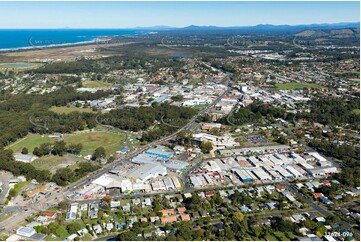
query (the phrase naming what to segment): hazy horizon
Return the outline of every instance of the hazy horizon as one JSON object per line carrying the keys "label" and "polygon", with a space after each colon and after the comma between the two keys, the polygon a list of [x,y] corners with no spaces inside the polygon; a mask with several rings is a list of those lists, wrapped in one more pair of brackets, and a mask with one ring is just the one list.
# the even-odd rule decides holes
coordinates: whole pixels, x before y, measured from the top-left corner
{"label": "hazy horizon", "polygon": [[327,22],[321,23],[299,24],[271,24],[267,23],[251,25],[226,26],[208,25],[198,25],[192,24],[185,26],[181,26],[177,27],[168,25],[164,25],[142,26],[138,26],[118,28],[114,27],[114,28],[101,27],[97,28],[90,28],[92,27],[84,28],[86,27],[80,28],[65,27],[51,28],[0,28],[0,30],[54,30],[60,30],[71,29],[78,30],[85,29],[83,30],[101,29],[118,30],[116,29],[122,30],[122,29],[126,30],[126,29],[157,28],[157,27],[162,28],[177,28],[179,29],[188,27],[192,26],[203,27],[209,27],[230,28],[234,28],[255,27],[261,25],[283,26],[296,26],[294,27],[306,25],[304,26],[311,25],[327,25],[348,24],[352,24],[359,23],[360,25],[360,21],[354,21],[350,22]]}
{"label": "hazy horizon", "polygon": [[66,28],[77,29],[127,29],[141,27],[168,26],[181,28],[192,25],[203,26],[232,27],[240,27],[253,26],[261,24],[280,25],[298,25],[344,23],[359,22],[360,14],[360,2],[329,2],[0,2],[0,29],[62,29]]}

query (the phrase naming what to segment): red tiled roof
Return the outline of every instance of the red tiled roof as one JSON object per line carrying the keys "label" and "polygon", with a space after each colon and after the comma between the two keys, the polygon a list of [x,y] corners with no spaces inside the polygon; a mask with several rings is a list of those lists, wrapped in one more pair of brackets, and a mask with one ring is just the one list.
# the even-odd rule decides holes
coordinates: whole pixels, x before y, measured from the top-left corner
{"label": "red tiled roof", "polygon": [[179,213],[182,213],[186,211],[187,209],[184,207],[178,207],[177,210]]}
{"label": "red tiled roof", "polygon": [[56,213],[55,211],[45,211],[41,213],[43,215],[41,216],[49,217],[53,217],[57,214]]}
{"label": "red tiled roof", "polygon": [[165,209],[160,211],[163,215],[167,215],[174,214],[174,210],[170,209]]}
{"label": "red tiled roof", "polygon": [[313,196],[315,199],[322,197],[324,195],[321,193],[314,193]]}
{"label": "red tiled roof", "polygon": [[177,221],[177,217],[175,216],[171,216],[167,217],[162,217],[161,220],[162,223],[176,222]]}
{"label": "red tiled roof", "polygon": [[181,220],[184,221],[190,221],[190,216],[187,214],[181,214],[180,217],[181,215]]}

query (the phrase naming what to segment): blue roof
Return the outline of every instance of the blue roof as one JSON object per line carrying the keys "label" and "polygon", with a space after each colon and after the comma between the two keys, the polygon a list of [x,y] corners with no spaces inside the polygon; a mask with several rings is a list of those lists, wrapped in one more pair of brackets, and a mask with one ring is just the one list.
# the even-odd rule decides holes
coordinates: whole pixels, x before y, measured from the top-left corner
{"label": "blue roof", "polygon": [[156,156],[162,158],[169,158],[174,154],[171,152],[163,151],[163,150],[156,148],[150,148],[152,149],[148,149],[145,153],[147,154]]}
{"label": "blue roof", "polygon": [[129,151],[129,148],[125,147],[120,150],[121,152],[125,152]]}
{"label": "blue roof", "polygon": [[243,212],[248,212],[249,210],[250,209],[246,206],[244,205],[239,209]]}
{"label": "blue roof", "polygon": [[331,201],[329,200],[325,197],[320,197],[320,200],[325,203],[329,203]]}

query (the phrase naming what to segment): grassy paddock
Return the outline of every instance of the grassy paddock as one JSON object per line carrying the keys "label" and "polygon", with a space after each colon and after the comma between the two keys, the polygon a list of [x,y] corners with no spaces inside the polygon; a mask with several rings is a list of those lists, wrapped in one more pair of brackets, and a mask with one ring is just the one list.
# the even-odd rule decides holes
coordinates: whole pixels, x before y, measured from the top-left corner
{"label": "grassy paddock", "polygon": [[58,156],[48,155],[46,156],[40,157],[40,158],[32,162],[32,165],[38,169],[51,169],[61,168],[57,166],[69,164],[67,165],[73,165],[74,161],[69,163],[68,158],[73,157],[71,158],[76,159],[76,157],[72,155]]}
{"label": "grassy paddock", "polygon": [[105,148],[107,155],[113,154],[120,149],[125,146],[120,144],[123,142],[125,137],[118,134],[105,132],[85,132],[81,133],[66,135],[65,134],[64,139],[67,144],[74,143],[83,143],[83,148],[81,153],[84,155],[90,154],[97,148],[101,146]]}
{"label": "grassy paddock", "polygon": [[48,137],[48,135],[42,135],[44,136],[37,134],[28,134],[27,136],[11,144],[6,148],[11,149],[16,153],[19,153],[24,147],[28,148],[29,153],[30,155],[33,151],[35,147],[39,147],[41,144],[46,143],[51,143],[55,140],[53,139]]}
{"label": "grassy paddock", "polygon": [[82,85],[84,86],[82,87],[89,88],[94,88],[111,87],[112,85],[112,84],[107,82],[97,81],[84,81]]}
{"label": "grassy paddock", "polygon": [[[64,134],[64,140],[68,145],[73,143],[74,144],[81,143],[83,147],[81,154],[86,155],[91,154],[97,147],[103,146],[105,149],[108,157],[116,152],[126,146],[131,149],[139,146],[139,142],[136,139],[136,135],[132,133],[128,132],[117,133],[105,132],[106,131],[100,132],[95,131],[93,132],[80,132],[72,134]],[[31,155],[34,149],[44,143],[53,143],[57,140],[48,137],[48,134],[43,135],[35,134],[28,134],[27,136],[11,144],[6,148],[11,149],[16,153],[20,153],[25,146],[28,150]],[[38,165],[40,169],[45,168],[47,163],[55,165],[59,164],[59,162],[64,162],[65,157],[59,157],[47,156],[39,158],[39,162],[35,164]]]}

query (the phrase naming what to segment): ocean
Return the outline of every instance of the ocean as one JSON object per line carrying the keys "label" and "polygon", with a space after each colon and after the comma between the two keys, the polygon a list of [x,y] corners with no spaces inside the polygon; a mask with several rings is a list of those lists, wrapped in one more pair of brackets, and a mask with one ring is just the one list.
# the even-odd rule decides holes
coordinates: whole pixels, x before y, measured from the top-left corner
{"label": "ocean", "polygon": [[0,51],[5,51],[23,49],[28,49],[42,47],[58,46],[73,45],[77,44],[86,43],[96,42],[97,39],[106,37],[111,36],[132,35],[137,34],[143,34],[147,32],[142,30],[138,30],[112,29],[0,29]]}

